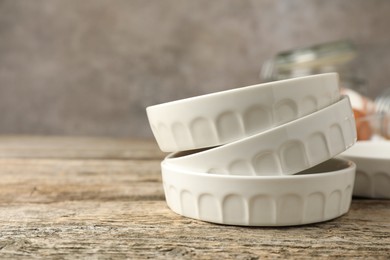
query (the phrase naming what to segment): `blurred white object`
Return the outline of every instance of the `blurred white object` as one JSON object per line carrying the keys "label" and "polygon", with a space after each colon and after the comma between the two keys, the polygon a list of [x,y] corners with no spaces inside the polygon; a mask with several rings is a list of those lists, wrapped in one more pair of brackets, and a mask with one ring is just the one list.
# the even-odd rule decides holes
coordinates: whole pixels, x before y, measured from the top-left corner
{"label": "blurred white object", "polygon": [[381,198],[390,199],[390,141],[359,141],[352,147],[340,155],[342,157],[353,161],[357,164],[356,177],[353,195],[358,196],[372,198]]}

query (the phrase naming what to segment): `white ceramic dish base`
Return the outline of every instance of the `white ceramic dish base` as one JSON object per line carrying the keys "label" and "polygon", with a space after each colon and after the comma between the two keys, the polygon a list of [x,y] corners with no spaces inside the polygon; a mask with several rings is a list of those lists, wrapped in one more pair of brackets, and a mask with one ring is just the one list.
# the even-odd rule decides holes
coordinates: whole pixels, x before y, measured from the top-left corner
{"label": "white ceramic dish base", "polygon": [[329,220],[340,216],[346,213],[350,207],[355,174],[355,164],[349,161],[333,159],[306,171],[304,175],[286,176],[239,176],[217,175],[179,170],[162,161],[162,176],[166,200],[172,211],[187,217],[204,221],[222,224],[250,226],[278,226],[301,225]]}
{"label": "white ceramic dish base", "polygon": [[355,145],[339,156],[355,162],[357,166],[355,183],[353,193],[354,196],[382,199],[390,199],[390,141],[358,141]]}

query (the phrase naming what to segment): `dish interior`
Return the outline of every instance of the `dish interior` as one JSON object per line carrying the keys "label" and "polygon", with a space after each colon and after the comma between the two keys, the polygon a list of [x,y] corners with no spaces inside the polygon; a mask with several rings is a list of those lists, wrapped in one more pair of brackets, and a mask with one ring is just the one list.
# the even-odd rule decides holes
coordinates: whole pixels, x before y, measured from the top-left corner
{"label": "dish interior", "polygon": [[329,160],[312,167],[298,173],[295,175],[302,175],[313,174],[324,173],[329,172],[342,170],[347,168],[351,166],[351,162],[345,160],[337,159],[331,159]]}
{"label": "dish interior", "polygon": [[229,175],[214,173],[207,173],[191,171],[187,171],[182,169],[178,169],[165,160],[162,163],[164,168],[169,168],[183,173],[184,174],[197,175],[197,176],[201,175],[213,178],[239,179],[270,179],[295,179],[308,177],[308,175],[314,175],[311,177],[319,177],[323,175],[336,174],[340,171],[345,170],[351,167],[354,167],[354,163],[350,161],[339,158],[333,158],[313,167],[309,168],[294,175],[285,175],[263,176],[239,175]]}

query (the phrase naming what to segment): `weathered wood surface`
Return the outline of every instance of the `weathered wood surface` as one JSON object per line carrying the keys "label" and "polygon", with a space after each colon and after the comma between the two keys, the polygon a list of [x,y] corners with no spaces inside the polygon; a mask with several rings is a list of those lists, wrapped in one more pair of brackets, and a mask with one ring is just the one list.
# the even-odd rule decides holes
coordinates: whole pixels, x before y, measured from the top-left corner
{"label": "weathered wood surface", "polygon": [[157,146],[154,142],[142,140],[131,140],[100,138],[60,137],[49,137],[13,136],[0,136],[0,158],[48,158],[71,159],[112,159],[116,160],[125,159],[162,159],[163,153],[158,150]]}
{"label": "weathered wood surface", "polygon": [[161,181],[159,164],[163,156],[153,141],[144,141],[72,138],[0,137],[0,258],[86,258],[97,259],[118,258],[141,259],[191,259],[195,258],[215,259],[312,258],[327,258],[332,257],[386,259],[390,258],[390,200],[354,200],[349,213],[333,221],[298,227],[272,228],[251,228],[217,225],[184,218],[170,211],[165,204]]}

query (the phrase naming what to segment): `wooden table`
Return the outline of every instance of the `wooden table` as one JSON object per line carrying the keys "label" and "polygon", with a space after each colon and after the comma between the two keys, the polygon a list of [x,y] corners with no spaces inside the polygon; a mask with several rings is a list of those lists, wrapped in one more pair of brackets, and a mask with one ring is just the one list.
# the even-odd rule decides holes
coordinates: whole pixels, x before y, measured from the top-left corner
{"label": "wooden table", "polygon": [[354,200],[348,214],[328,222],[296,227],[272,228],[251,228],[211,224],[182,217],[172,212],[165,204],[161,181],[159,164],[163,156],[153,141],[102,139],[98,138],[20,137],[0,137],[0,258],[62,258],[73,259],[77,257],[99,259],[114,258],[151,259],[245,259],[282,258],[342,257],[353,258],[390,258],[390,200]]}

